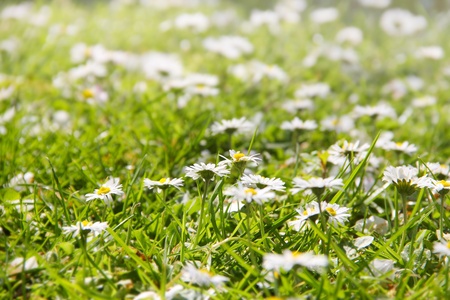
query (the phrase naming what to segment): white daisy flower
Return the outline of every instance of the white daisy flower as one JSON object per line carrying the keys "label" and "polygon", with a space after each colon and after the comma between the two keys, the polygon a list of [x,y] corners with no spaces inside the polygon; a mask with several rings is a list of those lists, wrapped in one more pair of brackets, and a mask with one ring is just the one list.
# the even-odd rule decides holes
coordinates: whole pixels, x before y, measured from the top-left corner
{"label": "white daisy flower", "polygon": [[340,187],[344,185],[343,180],[330,177],[325,179],[318,177],[313,177],[307,180],[306,180],[297,177],[293,179],[293,188],[291,188],[291,192],[293,195],[301,191],[308,189],[317,195],[317,194],[321,194],[327,189],[340,189]]}
{"label": "white daisy flower", "polygon": [[339,43],[348,43],[352,45],[357,45],[361,43],[363,39],[363,34],[362,30],[356,27],[347,27],[342,29],[337,33],[336,37],[336,41]]}
{"label": "white daisy flower", "polygon": [[252,162],[256,164],[258,164],[261,159],[257,156],[260,156],[260,154],[249,155],[245,155],[239,151],[231,150],[229,151],[231,158],[232,159],[229,159],[221,155],[220,156],[226,160],[219,162],[219,165],[230,165],[234,163],[243,163]]}
{"label": "white daisy flower", "polygon": [[231,187],[224,191],[224,195],[232,196],[233,200],[241,201],[245,201],[248,203],[255,202],[260,205],[269,200],[275,198],[275,193],[268,188],[261,189],[244,187],[241,182],[236,186]]}
{"label": "white daisy flower", "polygon": [[247,38],[242,37],[238,36],[221,36],[223,37],[215,38],[209,37],[203,40],[203,46],[206,50],[217,53],[227,58],[231,59],[235,59],[239,58],[242,54],[248,54],[253,52],[254,48]]}
{"label": "white daisy flower", "polygon": [[343,226],[346,224],[343,222],[348,222],[348,217],[352,216],[346,212],[350,211],[349,210],[349,208],[343,207],[341,207],[337,204],[328,204],[325,209],[325,210],[328,214],[328,222],[336,227],[338,223]]}
{"label": "white daisy flower", "polygon": [[277,178],[267,178],[260,175],[250,175],[244,174],[241,179],[242,183],[247,186],[260,188],[268,188],[275,191],[284,191],[285,189],[285,184],[281,179]]}
{"label": "white daisy flower", "polygon": [[445,54],[443,49],[439,46],[430,46],[426,47],[420,47],[415,53],[417,58],[426,58],[435,60],[439,60],[443,58],[444,58]]}
{"label": "white daisy flower", "polygon": [[157,192],[160,193],[161,191],[166,189],[170,187],[174,187],[180,190],[180,188],[183,184],[183,179],[177,178],[162,178],[158,181],[153,181],[145,177],[144,182],[144,186],[151,190],[155,187],[157,188]]}
{"label": "white daisy flower", "polygon": [[210,23],[209,18],[205,15],[199,12],[195,13],[189,14],[188,13],[184,13],[177,16],[174,21],[174,26],[179,29],[188,29],[192,30],[196,32],[202,32],[206,31],[209,27]]}
{"label": "white daisy flower", "polygon": [[412,101],[412,106],[413,106],[417,108],[422,108],[430,106],[436,105],[437,101],[436,97],[430,95],[426,95],[421,97],[415,98]]}
{"label": "white daisy flower", "polygon": [[241,133],[246,133],[251,132],[254,130],[255,126],[252,122],[248,121],[247,121],[245,117],[243,117],[239,119],[234,118],[230,120],[223,120],[220,122],[216,122],[212,125],[211,130],[212,134],[215,135],[223,133],[231,134],[236,133],[240,134]]}
{"label": "white daisy flower", "polygon": [[394,36],[404,36],[411,35],[427,27],[427,21],[425,17],[417,15],[413,15],[410,11],[398,8],[388,10],[383,13],[380,19],[380,25],[383,30],[388,34]]}
{"label": "white daisy flower", "polygon": [[323,8],[319,8],[315,10],[310,13],[310,17],[311,21],[315,23],[320,24],[331,22],[335,20],[339,17],[339,11],[337,8],[333,7],[327,7]]}
{"label": "white daisy flower", "polygon": [[295,114],[300,111],[307,110],[314,110],[315,105],[311,99],[305,98],[307,99],[303,99],[289,100],[287,101],[282,104],[282,108],[286,110],[286,111],[290,113]]}
{"label": "white daisy flower", "polygon": [[380,148],[382,148],[388,151],[393,151],[402,152],[408,155],[412,155],[413,153],[417,152],[417,148],[416,145],[412,144],[408,144],[410,143],[406,141],[401,143],[399,142],[387,142]]}
{"label": "white daisy flower", "polygon": [[220,275],[216,275],[212,274],[209,270],[205,269],[197,269],[193,264],[187,264],[182,271],[181,279],[186,282],[188,282],[199,285],[205,287],[212,285],[219,287],[223,285],[223,283],[229,280],[228,278]]}
{"label": "white daisy flower", "polygon": [[437,163],[430,162],[428,162],[426,163],[427,171],[431,172],[434,176],[442,175],[446,177],[449,175],[450,169],[448,165],[446,165],[436,162]]}
{"label": "white daisy flower", "polygon": [[315,84],[305,84],[300,87],[302,88],[297,89],[294,94],[296,98],[304,99],[305,98],[313,98],[315,97],[324,98],[328,95],[330,91],[330,87],[328,84],[324,83],[317,83]]}
{"label": "white daisy flower", "polygon": [[79,235],[83,232],[90,231],[95,235],[93,236],[97,236],[107,229],[109,227],[108,226],[107,222],[97,222],[93,223],[86,220],[81,222],[79,221],[74,225],[73,225],[62,227],[64,234],[72,234],[72,238],[74,238]]}
{"label": "white daisy flower", "polygon": [[227,177],[227,175],[231,173],[230,172],[225,164],[217,165],[210,163],[206,164],[202,162],[202,163],[191,165],[193,166],[187,167],[185,168],[187,173],[186,174],[187,177],[190,177],[196,180],[202,177],[204,181],[212,179],[215,176],[223,177]]}
{"label": "white daisy flower", "polygon": [[442,180],[438,181],[430,178],[428,182],[424,181],[426,182],[425,185],[422,181],[419,185],[419,187],[426,187],[434,189],[435,191],[439,193],[443,193],[447,194],[450,190],[450,181]]}
{"label": "white daisy flower", "polygon": [[359,3],[364,6],[375,8],[384,8],[390,5],[391,4],[391,0],[359,0]]}
{"label": "white daisy flower", "polygon": [[342,145],[339,142],[331,146],[328,152],[329,152],[330,156],[342,157],[343,156],[348,156],[366,151],[370,148],[370,145],[366,143],[360,145],[360,141],[356,141],[355,143],[344,141]]}
{"label": "white daisy flower", "polygon": [[450,256],[450,242],[444,241],[440,242],[435,242],[433,245],[433,253],[437,253],[435,254]]}
{"label": "white daisy flower", "polygon": [[281,270],[288,271],[297,265],[306,267],[310,269],[315,269],[319,267],[328,267],[328,258],[324,255],[315,255],[311,253],[300,253],[296,251],[284,250],[282,254],[272,254],[274,253],[265,254],[263,258],[263,267],[268,270],[280,271]]}
{"label": "white daisy flower", "polygon": [[397,115],[394,109],[388,104],[382,102],[375,106],[362,106],[358,105],[354,108],[353,113],[354,118],[359,118],[364,116],[368,116],[372,118],[382,118],[386,117],[394,119],[396,119]]}
{"label": "white daisy flower", "polygon": [[85,201],[89,201],[97,199],[102,199],[104,203],[105,203],[109,208],[113,200],[112,197],[113,194],[118,195],[123,195],[124,193],[122,190],[122,184],[119,184],[119,178],[115,178],[113,177],[110,179],[98,189],[95,189],[93,193],[89,193],[85,195],[87,197]]}
{"label": "white daisy flower", "polygon": [[319,209],[319,203],[315,201],[313,201],[307,204],[306,204],[304,210],[303,208],[297,209],[296,210],[299,215],[300,216],[296,216],[297,220],[288,222],[288,226],[293,228],[293,230],[298,231],[304,227],[304,225],[308,219],[315,216],[320,214],[320,209],[324,210],[327,205],[328,204],[324,201],[321,202],[321,206]]}
{"label": "white daisy flower", "polygon": [[281,129],[286,130],[294,131],[297,130],[313,130],[317,128],[318,127],[317,123],[313,120],[309,120],[303,121],[297,117],[296,117],[291,121],[284,121],[281,125]]}
{"label": "white daisy flower", "polygon": [[431,179],[425,176],[421,177],[417,177],[418,173],[418,169],[411,166],[403,166],[397,167],[389,166],[384,171],[382,180],[390,184],[395,185],[399,193],[404,194],[411,195],[417,188],[424,187],[429,187],[429,180]]}
{"label": "white daisy flower", "polygon": [[347,116],[338,117],[336,116],[329,116],[327,117],[321,121],[321,129],[324,130],[335,131],[338,133],[348,133],[355,128],[354,120],[351,117]]}

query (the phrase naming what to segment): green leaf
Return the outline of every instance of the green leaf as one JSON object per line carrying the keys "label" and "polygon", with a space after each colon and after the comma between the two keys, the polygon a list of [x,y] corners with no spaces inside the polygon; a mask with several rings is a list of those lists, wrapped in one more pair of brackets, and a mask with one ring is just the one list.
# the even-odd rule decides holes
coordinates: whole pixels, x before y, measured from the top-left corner
{"label": "green leaf", "polygon": [[65,255],[71,255],[73,253],[74,249],[74,245],[72,243],[68,242],[58,243],[57,247],[64,251]]}

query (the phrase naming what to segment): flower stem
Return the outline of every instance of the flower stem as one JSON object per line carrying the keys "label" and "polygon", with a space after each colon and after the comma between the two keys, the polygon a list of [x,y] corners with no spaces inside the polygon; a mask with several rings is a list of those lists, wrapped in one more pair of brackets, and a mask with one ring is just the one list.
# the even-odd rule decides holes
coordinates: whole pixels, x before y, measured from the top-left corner
{"label": "flower stem", "polygon": [[257,268],[256,257],[255,259],[254,253],[252,247],[251,235],[250,228],[251,210],[251,203],[246,203],[247,215],[246,220],[247,218],[247,233],[248,243],[250,254],[251,260],[254,267]]}
{"label": "flower stem", "polygon": [[[327,229],[327,224],[324,216],[323,213],[321,205],[321,194],[316,194],[317,200],[318,198],[319,208],[319,216],[323,233],[326,234],[327,234],[328,230]],[[326,249],[325,241],[322,241],[322,251],[324,254],[328,251],[325,251]]]}
{"label": "flower stem", "polygon": [[260,219],[260,224],[261,238],[263,239],[263,243],[266,249],[266,251],[269,251],[269,247],[266,238],[263,236],[265,236],[264,223],[264,210],[262,205],[259,205]]}
{"label": "flower stem", "polygon": [[[403,226],[406,226],[408,221],[407,208],[407,196],[404,192],[400,195],[402,196],[403,208]],[[406,240],[407,230],[404,230],[402,234],[402,236],[400,246],[398,251],[399,251],[400,254],[402,250]],[[411,246],[412,248],[412,245]]]}
{"label": "flower stem", "polygon": [[203,223],[204,213],[204,208],[206,200],[207,193],[210,181],[210,179],[206,179],[208,180],[205,180],[204,188],[204,192],[202,196],[201,203],[201,207],[199,223],[195,240],[194,244],[194,248],[197,246],[200,238]]}
{"label": "flower stem", "polygon": [[444,219],[444,211],[445,199],[446,193],[441,192],[440,194],[441,198],[440,213],[439,225],[440,227],[440,238],[442,241],[443,237],[443,233],[444,225],[443,227]]}
{"label": "flower stem", "polygon": [[404,220],[403,224],[406,225],[408,221],[408,217],[407,202],[407,195],[403,193],[401,194],[402,198]]}

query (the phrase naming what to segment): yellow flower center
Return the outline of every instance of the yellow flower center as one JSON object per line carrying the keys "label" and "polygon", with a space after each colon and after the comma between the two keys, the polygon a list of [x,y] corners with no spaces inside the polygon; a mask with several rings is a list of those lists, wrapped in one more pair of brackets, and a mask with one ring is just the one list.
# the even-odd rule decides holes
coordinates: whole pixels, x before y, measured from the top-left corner
{"label": "yellow flower center", "polygon": [[293,258],[294,257],[296,257],[302,254],[301,252],[297,251],[292,251]]}
{"label": "yellow flower center", "polygon": [[447,248],[449,248],[450,250],[450,242],[447,243]]}
{"label": "yellow flower center", "polygon": [[395,144],[399,147],[400,147],[404,144],[399,142],[398,142]]}
{"label": "yellow flower center", "polygon": [[85,220],[83,221],[82,222],[83,227],[85,227],[93,223],[86,220]]}
{"label": "yellow flower center", "polygon": [[333,123],[331,124],[335,126],[339,124],[339,120],[334,120],[330,123]]}
{"label": "yellow flower center", "polygon": [[[308,213],[306,209],[303,213],[303,215],[306,215],[304,216],[308,215]],[[310,211],[311,213],[315,211],[314,209],[310,209]]]}
{"label": "yellow flower center", "polygon": [[197,85],[197,88],[200,89],[204,89],[205,87],[205,85],[201,84]]}
{"label": "yellow flower center", "polygon": [[92,52],[90,48],[88,47],[87,47],[84,52],[85,56],[86,58],[87,56],[87,58],[91,56],[92,53],[90,52]]}
{"label": "yellow flower center", "polygon": [[246,190],[245,191],[246,195],[247,193],[251,193],[252,195],[256,195],[257,193],[255,189],[251,188],[250,188]]}
{"label": "yellow flower center", "polygon": [[87,89],[82,92],[82,96],[86,99],[91,98],[95,97],[94,96],[93,92],[89,89]]}
{"label": "yellow flower center", "polygon": [[209,271],[206,269],[200,269],[199,271],[204,274],[206,274],[210,276],[213,276],[213,274]]}
{"label": "yellow flower center", "polygon": [[97,192],[98,195],[106,194],[106,193],[110,192],[110,188],[106,187],[103,187],[103,185]]}
{"label": "yellow flower center", "polygon": [[332,208],[331,207],[327,207],[326,210],[333,216],[335,216],[336,215],[336,211]]}
{"label": "yellow flower center", "polygon": [[241,153],[237,153],[233,155],[233,158],[237,161],[238,161],[242,158],[245,157],[245,154]]}
{"label": "yellow flower center", "polygon": [[168,180],[165,178],[161,178],[159,181],[159,183],[163,184],[164,183]]}
{"label": "yellow flower center", "polygon": [[[285,298],[275,296],[271,296],[267,298],[265,299],[267,300],[284,300]],[[276,278],[278,278],[277,276]]]}
{"label": "yellow flower center", "polygon": [[443,186],[447,188],[448,187],[450,187],[450,183],[444,180],[442,180],[437,183],[439,183],[443,185]]}

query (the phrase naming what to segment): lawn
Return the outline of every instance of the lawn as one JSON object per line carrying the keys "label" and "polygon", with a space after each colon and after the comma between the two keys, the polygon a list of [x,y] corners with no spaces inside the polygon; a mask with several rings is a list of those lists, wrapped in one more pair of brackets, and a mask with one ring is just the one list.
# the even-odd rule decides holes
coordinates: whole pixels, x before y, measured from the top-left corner
{"label": "lawn", "polygon": [[450,120],[450,63],[449,54],[450,2],[442,1],[359,0],[345,1],[280,0],[276,1],[123,0],[103,1],[56,0],[27,2],[0,1],[0,299],[433,299],[444,299],[449,296],[450,206],[447,195],[450,190]]}

